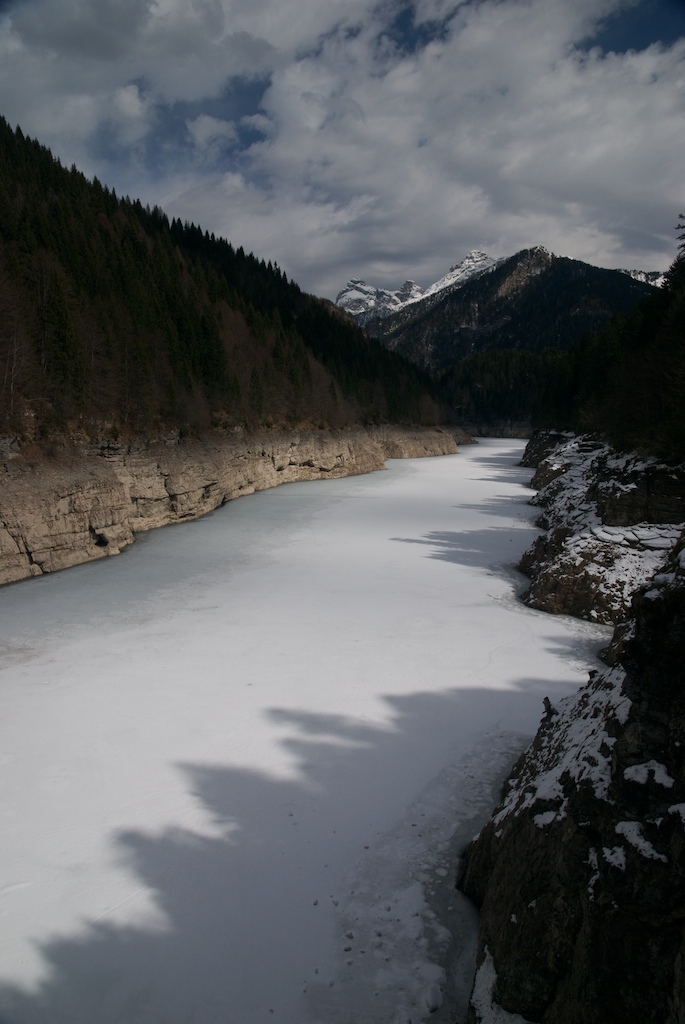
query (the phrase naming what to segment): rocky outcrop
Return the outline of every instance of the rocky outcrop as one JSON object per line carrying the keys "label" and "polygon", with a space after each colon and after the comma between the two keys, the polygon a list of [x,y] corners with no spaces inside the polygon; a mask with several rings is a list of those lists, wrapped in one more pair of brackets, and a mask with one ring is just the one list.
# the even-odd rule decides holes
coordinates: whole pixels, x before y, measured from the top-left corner
{"label": "rocky outcrop", "polygon": [[538,466],[531,485],[539,491],[533,502],[543,510],[538,523],[545,531],[521,560],[520,568],[532,579],[525,601],[533,608],[613,624],[625,619],[633,593],[652,576],[685,527],[685,467],[672,467],[638,455],[618,453],[608,445],[590,438],[564,434],[535,436],[527,450],[524,464]]}
{"label": "rocky outcrop", "polygon": [[541,525],[547,529],[523,560],[533,582],[527,601],[535,607],[619,622],[603,658],[606,668],[592,673],[586,686],[554,707],[546,698],[543,718],[533,742],[515,765],[493,817],[463,855],[459,885],[481,909],[478,964],[469,1013],[473,1024],[683,1024],[685,1017],[685,551],[683,470],[617,452],[592,439],[560,434],[533,438],[524,461],[539,465],[532,485],[541,489],[535,501],[543,510]]}
{"label": "rocky outcrop", "polygon": [[628,629],[617,630],[606,670],[592,674],[587,686],[555,707],[548,702],[536,739],[516,765],[494,817],[465,853],[460,886],[481,907],[481,931],[471,1020],[481,1022],[520,1020],[557,1024],[682,1024],[685,1016],[685,544],[681,540],[669,564],[636,596]]}
{"label": "rocky outcrop", "polygon": [[448,454],[456,451],[456,439],[469,442],[470,438],[457,430],[380,427],[339,431],[266,432],[250,436],[233,434],[209,439],[184,441],[177,436],[151,443],[124,444],[114,443],[53,445],[49,456],[37,447],[21,450],[15,441],[4,446],[5,461],[0,468],[0,583],[6,583],[117,554],[134,540],[135,533],[201,516],[236,497],[288,482],[353,475],[381,469],[385,459]]}
{"label": "rocky outcrop", "polygon": [[538,470],[542,462],[549,457],[557,446],[561,445],[575,436],[570,432],[566,431],[539,430],[535,433],[528,442],[521,460],[521,466]]}

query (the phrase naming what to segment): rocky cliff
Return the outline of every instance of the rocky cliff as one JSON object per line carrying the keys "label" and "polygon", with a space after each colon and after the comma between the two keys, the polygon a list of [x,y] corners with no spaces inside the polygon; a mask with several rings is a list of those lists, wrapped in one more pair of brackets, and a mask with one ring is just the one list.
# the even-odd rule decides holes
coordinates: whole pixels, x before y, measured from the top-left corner
{"label": "rocky cliff", "polygon": [[523,464],[538,465],[531,486],[539,491],[532,503],[542,508],[538,523],[545,531],[524,556],[520,567],[532,580],[525,600],[531,607],[556,613],[564,613],[612,625],[626,617],[634,591],[652,577],[685,528],[685,468],[666,465],[653,458],[617,452],[607,444],[588,437],[543,433],[530,441]]}
{"label": "rocky cliff", "polygon": [[[676,541],[656,550],[661,564],[651,579],[640,586],[605,655],[606,669],[592,673],[586,686],[556,707],[545,701],[545,713],[535,739],[514,768],[493,818],[465,851],[459,884],[481,909],[478,967],[471,1003],[471,1020],[485,1024],[530,1021],[546,1024],[681,1024],[685,1019],[685,689],[685,534]],[[678,511],[680,498],[665,480],[664,467],[648,462],[638,474],[637,457],[620,457],[566,436],[540,464],[541,482],[549,476],[542,503],[555,531],[570,490],[558,485],[553,499],[554,482],[574,474],[585,499],[575,510],[592,518],[600,508],[612,521],[663,519],[664,508]],[[583,553],[569,554],[578,535],[572,531],[559,544],[547,542],[551,574],[555,550],[563,567]],[[625,593],[611,600],[617,618],[628,599]],[[590,610],[594,583],[581,599]],[[597,555],[587,561],[593,574],[599,566]],[[593,482],[587,468],[588,458],[595,463]],[[540,549],[535,564],[544,565]]]}
{"label": "rocky cliff", "polygon": [[12,439],[2,445],[0,468],[0,583],[8,583],[118,553],[134,540],[135,533],[201,516],[236,497],[288,482],[353,475],[381,469],[385,459],[447,454],[457,451],[455,438],[469,442],[468,436],[458,431],[382,427],[341,431],[264,432],[252,436],[233,434],[212,439],[185,441],[176,436],[152,443],[121,444],[112,442],[98,445],[63,440],[49,447],[21,449]]}

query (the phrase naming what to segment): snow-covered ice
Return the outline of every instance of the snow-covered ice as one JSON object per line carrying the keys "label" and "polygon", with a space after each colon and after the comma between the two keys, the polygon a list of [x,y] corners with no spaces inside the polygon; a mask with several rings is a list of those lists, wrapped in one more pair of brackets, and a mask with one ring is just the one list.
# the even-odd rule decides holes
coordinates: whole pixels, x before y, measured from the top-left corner
{"label": "snow-covered ice", "polygon": [[0,1019],[3,1024],[263,1024],[373,1024],[448,1019],[473,967],[473,913],[453,890],[456,851],[481,825],[494,804],[493,789],[537,726],[546,694],[555,702],[585,682],[593,653],[609,635],[605,628],[532,611],[515,599],[522,580],[512,567],[534,538],[529,471],[518,467],[523,442],[486,441],[455,456],[389,463],[387,472],[351,479],[290,485],[235,501],[205,519],[147,535],[120,557],[4,588],[0,594]]}

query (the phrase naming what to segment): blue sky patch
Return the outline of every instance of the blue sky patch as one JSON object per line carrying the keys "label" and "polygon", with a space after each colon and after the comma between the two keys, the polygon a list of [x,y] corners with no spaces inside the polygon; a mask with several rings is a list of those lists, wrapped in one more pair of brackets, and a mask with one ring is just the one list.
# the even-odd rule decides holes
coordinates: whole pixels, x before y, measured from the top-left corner
{"label": "blue sky patch", "polygon": [[[178,101],[168,105],[157,104],[151,127],[142,139],[127,143],[123,142],[116,125],[110,121],[101,123],[91,139],[90,152],[92,157],[105,161],[113,168],[124,169],[132,159],[152,175],[165,175],[172,168],[176,171],[186,170],[196,163],[197,155],[188,124],[201,116],[215,118],[219,121],[236,123],[237,142],[222,144],[220,139],[216,140],[212,150],[212,163],[224,170],[233,169],[237,149],[245,148],[263,137],[254,127],[239,124],[240,119],[258,113],[263,95],[270,83],[269,79],[258,80],[234,79],[221,95],[191,102]],[[135,81],[142,96],[147,92],[145,81]]]}
{"label": "blue sky patch", "polygon": [[590,39],[583,40],[583,48],[588,49],[597,45],[605,52],[625,53],[629,50],[642,50],[653,43],[659,42],[665,45],[671,45],[678,39],[685,36],[685,3],[681,0],[643,0],[638,5],[615,13],[607,19],[598,33]]}
{"label": "blue sky patch", "polygon": [[400,8],[388,26],[384,29],[382,36],[391,39],[399,51],[404,55],[410,55],[422,49],[431,42],[445,39],[452,14],[446,19],[442,21],[427,21],[417,24],[415,4],[411,3]]}

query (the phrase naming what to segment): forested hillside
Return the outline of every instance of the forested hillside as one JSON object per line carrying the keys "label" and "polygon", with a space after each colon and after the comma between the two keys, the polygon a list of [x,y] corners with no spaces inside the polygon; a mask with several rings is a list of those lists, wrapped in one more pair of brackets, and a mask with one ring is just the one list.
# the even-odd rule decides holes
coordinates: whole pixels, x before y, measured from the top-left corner
{"label": "forested hillside", "polygon": [[681,459],[685,458],[685,253],[681,252],[669,270],[665,287],[656,291],[629,316],[614,322],[604,331],[589,338],[572,353],[572,394],[574,401],[569,418],[570,425],[576,429],[603,433],[617,446],[625,448],[644,448],[660,456]]}
{"label": "forested hillside", "polygon": [[441,382],[460,419],[485,433],[504,425],[537,427],[541,425],[556,425],[559,411],[563,411],[564,422],[569,418],[568,405],[572,374],[570,354],[549,347],[541,352],[524,350],[494,350],[467,357],[456,363],[440,377]]}
{"label": "forested hillside", "polygon": [[619,447],[641,448],[663,457],[682,458],[685,452],[685,256],[682,252],[670,267],[664,288],[654,289],[627,315],[614,317],[602,330],[586,336],[566,352],[548,348],[540,352],[495,350],[460,360],[441,377],[448,396],[464,421],[489,424],[499,420],[530,421],[533,427],[565,428],[603,434]]}
{"label": "forested hillside", "polygon": [[589,333],[604,326],[614,315],[627,313],[653,289],[620,271],[603,269],[578,261],[556,256],[539,246],[523,250],[456,286],[408,305],[394,313],[370,320],[365,325],[369,333],[379,337],[388,348],[404,355],[433,372],[442,372],[459,360],[493,350],[543,351],[546,347],[567,351]]}
{"label": "forested hillside", "polygon": [[[649,346],[661,312],[670,302],[675,283],[672,268],[669,285],[662,290],[620,271],[607,270],[551,254],[539,246],[518,253],[452,287],[368,321],[365,329],[379,337],[385,346],[433,372],[463,426],[478,433],[519,432],[542,426],[571,426],[599,430],[621,395],[630,411],[640,408],[648,392],[654,396],[648,410],[651,422],[660,422],[663,403],[676,386],[670,378],[661,389],[658,381],[670,375],[671,342],[662,344],[658,354],[650,352],[643,372],[637,364],[619,372],[623,348]],[[633,333],[634,342],[621,341],[623,330]],[[637,375],[639,394],[635,393],[634,369]],[[626,418],[634,425],[634,415],[629,411]]]}
{"label": "forested hillside", "polygon": [[0,430],[30,438],[76,426],[88,433],[127,432],[145,434],[170,428],[197,431],[220,427],[305,423],[338,426],[359,422],[436,422],[446,417],[437,400],[438,389],[428,376],[366,336],[324,302],[304,293],[278,268],[193,225],[170,219],[159,209],[143,208],[139,201],[119,197],[96,179],[90,182],[74,166],[68,171],[42,146],[0,120]]}

